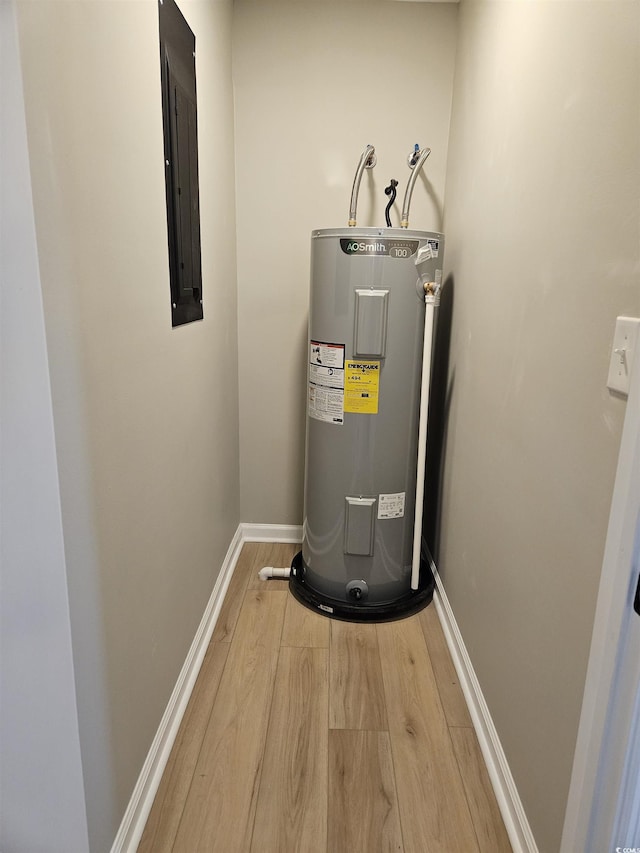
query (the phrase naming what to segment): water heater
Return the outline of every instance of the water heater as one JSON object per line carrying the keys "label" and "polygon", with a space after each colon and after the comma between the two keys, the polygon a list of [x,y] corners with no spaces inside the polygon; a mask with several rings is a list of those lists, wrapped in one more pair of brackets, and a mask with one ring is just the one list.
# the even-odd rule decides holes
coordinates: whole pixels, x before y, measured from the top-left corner
{"label": "water heater", "polygon": [[[309,331],[307,355],[307,408],[303,543],[291,566],[290,588],[295,597],[309,607],[339,619],[381,621],[411,614],[431,601],[434,579],[420,550],[421,504],[424,469],[419,463],[421,444],[426,441],[426,419],[421,429],[421,402],[424,409],[428,394],[431,335],[425,340],[425,313],[440,287],[444,242],[443,234],[397,228],[348,227],[313,231],[311,239],[311,274]],[[416,521],[416,495],[420,501],[420,516]]]}

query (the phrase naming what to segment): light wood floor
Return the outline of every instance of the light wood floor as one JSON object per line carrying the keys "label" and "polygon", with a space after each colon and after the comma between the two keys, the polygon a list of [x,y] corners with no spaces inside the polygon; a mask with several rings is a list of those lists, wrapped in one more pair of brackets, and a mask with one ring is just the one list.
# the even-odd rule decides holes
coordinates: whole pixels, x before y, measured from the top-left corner
{"label": "light wood floor", "polygon": [[411,853],[504,853],[511,849],[434,607],[403,621],[372,626],[332,621],[301,607],[288,593],[286,581],[260,582],[256,573],[263,565],[288,566],[297,546],[245,543],[138,849],[139,853],[214,853],[373,853],[378,850]]}

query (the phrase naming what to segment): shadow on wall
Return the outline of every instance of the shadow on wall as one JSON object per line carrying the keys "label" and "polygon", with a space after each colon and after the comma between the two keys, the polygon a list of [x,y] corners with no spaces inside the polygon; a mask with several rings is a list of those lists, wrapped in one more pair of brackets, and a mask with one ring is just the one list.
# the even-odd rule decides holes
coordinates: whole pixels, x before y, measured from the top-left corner
{"label": "shadow on wall", "polygon": [[442,486],[450,405],[455,381],[455,373],[448,379],[451,332],[454,300],[454,276],[448,276],[442,289],[437,318],[436,334],[432,362],[431,391],[428,424],[424,503],[425,507],[422,526],[422,534],[434,561],[438,566],[440,534]]}
{"label": "shadow on wall", "polygon": [[428,177],[426,168],[424,168],[420,175],[420,179],[427,194],[430,199],[437,214],[437,230],[441,230],[443,221],[443,211],[442,204],[433,185]]}
{"label": "shadow on wall", "polygon": [[304,481],[306,466],[306,438],[307,416],[308,378],[307,372],[309,357],[308,312],[304,317],[292,348],[295,354],[297,366],[295,380],[296,397],[297,401],[295,415],[295,429],[293,434],[297,438],[291,442],[290,449],[292,456],[293,470],[300,472],[295,487],[300,516],[294,523],[302,523],[303,519],[304,487]]}

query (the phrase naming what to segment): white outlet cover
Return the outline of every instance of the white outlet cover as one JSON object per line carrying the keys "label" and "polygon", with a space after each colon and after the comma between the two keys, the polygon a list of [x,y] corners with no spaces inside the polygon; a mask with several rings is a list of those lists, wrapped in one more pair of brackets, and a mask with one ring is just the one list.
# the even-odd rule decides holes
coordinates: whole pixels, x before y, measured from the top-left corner
{"label": "white outlet cover", "polygon": [[635,318],[620,316],[616,320],[616,324],[612,346],[607,385],[609,389],[625,396],[629,394],[629,380],[634,358],[634,354],[638,344],[638,334],[640,327],[640,318]]}

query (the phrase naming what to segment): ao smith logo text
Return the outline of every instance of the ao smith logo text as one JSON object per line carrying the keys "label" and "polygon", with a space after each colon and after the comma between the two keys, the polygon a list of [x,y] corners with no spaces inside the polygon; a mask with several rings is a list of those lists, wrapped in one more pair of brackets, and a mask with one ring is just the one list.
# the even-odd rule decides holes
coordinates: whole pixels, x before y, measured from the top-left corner
{"label": "ao smith logo text", "polygon": [[385,256],[397,259],[409,258],[416,253],[420,241],[414,240],[378,239],[366,240],[356,240],[341,238],[340,243],[343,252],[348,255],[373,256]]}

